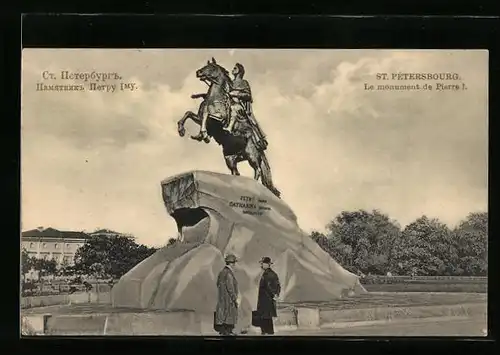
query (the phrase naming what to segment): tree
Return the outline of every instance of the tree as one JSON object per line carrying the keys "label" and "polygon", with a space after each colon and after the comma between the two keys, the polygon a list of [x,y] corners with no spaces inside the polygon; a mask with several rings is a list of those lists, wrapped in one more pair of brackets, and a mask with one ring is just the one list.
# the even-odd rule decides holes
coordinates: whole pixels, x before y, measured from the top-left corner
{"label": "tree", "polygon": [[398,224],[390,219],[387,215],[375,210],[370,212],[363,210],[356,211],[343,211],[331,222],[327,226],[328,249],[331,255],[346,268],[351,270],[365,273],[384,274],[389,271],[392,254],[392,247],[400,235],[400,228]]}
{"label": "tree", "polygon": [[401,230],[397,222],[390,220],[388,216],[377,211],[368,212],[363,210],[356,211],[344,211],[327,225],[327,234],[313,231],[310,236],[323,249],[348,270],[359,273],[385,274],[389,271],[404,275],[470,275],[485,276],[487,271],[488,214],[484,212],[471,213],[453,230],[435,218],[429,218],[425,215],[417,219]]}
{"label": "tree", "polygon": [[339,263],[348,269],[352,269],[351,261],[352,257],[352,248],[348,245],[342,243],[338,234],[330,234],[328,237],[322,233],[315,231],[313,231],[310,236],[317,244],[333,258]]}
{"label": "tree", "polygon": [[90,267],[90,270],[93,276],[95,277],[96,281],[96,288],[97,298],[99,301],[99,280],[104,277],[105,277],[105,270],[103,264],[96,262],[97,263],[93,263]]}
{"label": "tree", "polygon": [[55,260],[53,259],[34,259],[33,266],[34,269],[39,272],[39,278],[42,276],[49,275],[53,275],[56,273],[57,269],[57,264]]}
{"label": "tree", "polygon": [[431,219],[424,215],[408,225],[403,230],[400,238],[394,244],[392,265],[397,269],[400,274],[408,275],[415,271],[417,275],[452,275],[455,273],[454,266],[456,263],[456,251],[453,241],[453,236],[450,230],[446,225],[435,218]]}
{"label": "tree", "polygon": [[73,276],[77,274],[78,272],[74,265],[70,265],[66,262],[64,266],[64,263],[61,267],[60,271],[61,275],[66,276]]}
{"label": "tree", "polygon": [[21,268],[22,272],[23,282],[25,281],[25,275],[30,272],[31,269],[33,269],[34,263],[34,261],[32,257],[30,257],[28,252],[23,248],[22,250],[21,257]]}
{"label": "tree", "polygon": [[128,238],[120,236],[101,236],[87,240],[83,246],[78,249],[75,255],[75,269],[84,274],[92,275],[92,265],[96,263],[102,263],[104,275],[105,274],[114,278],[119,278],[140,262],[154,253],[157,250],[154,248],[150,248],[144,245],[138,245],[132,240]]}
{"label": "tree", "polygon": [[330,250],[328,238],[322,233],[316,231],[312,231],[311,235],[310,236],[322,249],[329,253],[330,253]]}
{"label": "tree", "polygon": [[105,273],[104,267],[102,263],[96,262],[97,263],[93,263],[90,267],[90,270],[93,276],[97,279],[102,278],[106,276]]}
{"label": "tree", "polygon": [[457,254],[457,261],[456,259],[457,268],[461,270],[461,274],[468,276],[486,276],[488,268],[487,252],[488,236],[488,212],[471,213],[453,230],[454,240],[454,244]]}
{"label": "tree", "polygon": [[178,240],[179,239],[174,238],[170,238],[168,241],[167,246],[171,246],[176,244]]}
{"label": "tree", "polygon": [[[33,266],[33,267],[37,272],[38,270],[38,281],[43,284],[42,279],[43,281],[42,276],[51,275],[55,275],[57,271],[57,264],[55,260],[53,259],[48,260],[46,259],[34,259]],[[43,286],[41,289],[43,290]]]}
{"label": "tree", "polygon": [[67,276],[71,274],[69,271],[71,270],[70,266],[66,258],[63,258],[63,259],[60,265],[59,263],[58,270],[58,275],[63,276]]}

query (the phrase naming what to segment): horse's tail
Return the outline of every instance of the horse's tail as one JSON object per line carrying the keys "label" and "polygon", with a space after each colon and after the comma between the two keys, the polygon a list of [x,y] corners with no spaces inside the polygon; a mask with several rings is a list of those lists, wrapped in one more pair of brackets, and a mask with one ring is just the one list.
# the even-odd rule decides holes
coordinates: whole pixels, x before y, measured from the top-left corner
{"label": "horse's tail", "polygon": [[262,184],[265,186],[274,194],[280,199],[281,193],[274,185],[272,181],[272,176],[270,167],[266,156],[263,150],[261,153],[261,162],[260,166],[261,170],[261,174]]}

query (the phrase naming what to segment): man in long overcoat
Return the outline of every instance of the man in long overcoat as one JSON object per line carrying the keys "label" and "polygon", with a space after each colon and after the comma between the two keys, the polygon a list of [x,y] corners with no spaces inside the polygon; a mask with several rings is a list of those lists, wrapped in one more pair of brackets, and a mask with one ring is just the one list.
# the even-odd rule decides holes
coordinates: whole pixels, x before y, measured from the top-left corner
{"label": "man in long overcoat", "polygon": [[237,322],[238,314],[238,297],[239,299],[238,283],[234,274],[233,268],[238,259],[234,255],[230,254],[225,257],[226,266],[220,271],[217,279],[218,299],[215,313],[214,326],[215,330],[219,332],[220,335],[233,335],[233,330]]}
{"label": "man in long overcoat", "polygon": [[273,318],[277,317],[276,302],[281,291],[281,288],[278,276],[271,268],[272,260],[268,257],[263,257],[260,262],[261,267],[264,271],[261,277],[259,284],[257,307],[256,311],[259,318],[259,327],[260,325],[262,335],[270,335],[274,334]]}

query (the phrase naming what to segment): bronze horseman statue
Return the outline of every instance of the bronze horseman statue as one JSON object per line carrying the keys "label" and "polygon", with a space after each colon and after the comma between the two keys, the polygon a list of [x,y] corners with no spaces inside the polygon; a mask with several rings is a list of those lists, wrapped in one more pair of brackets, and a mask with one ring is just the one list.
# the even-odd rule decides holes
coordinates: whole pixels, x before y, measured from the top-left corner
{"label": "bronze horseman statue", "polygon": [[254,179],[258,180],[279,198],[280,193],[273,184],[270,167],[265,154],[268,144],[266,137],[255,118],[252,109],[252,97],[249,83],[243,78],[245,73],[243,65],[237,63],[233,69],[234,81],[230,77],[229,72],[213,59],[196,72],[196,76],[209,86],[207,93],[191,95],[192,98],[202,98],[203,100],[199,107],[197,114],[188,110],[178,122],[178,132],[181,137],[185,135],[185,123],[188,118],[200,126],[200,133],[190,138],[207,143],[213,138],[222,148],[227,167],[230,169],[232,175],[240,175],[236,165],[240,162],[247,161],[254,170]]}

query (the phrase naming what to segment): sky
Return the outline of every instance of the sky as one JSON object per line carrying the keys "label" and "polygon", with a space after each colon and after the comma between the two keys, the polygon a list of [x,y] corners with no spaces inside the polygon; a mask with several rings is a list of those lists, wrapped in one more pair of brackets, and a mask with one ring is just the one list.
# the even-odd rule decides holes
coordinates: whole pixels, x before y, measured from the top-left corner
{"label": "sky", "polygon": [[[269,141],[267,153],[275,184],[282,193],[282,199],[295,211],[301,229],[323,231],[327,223],[343,210],[379,209],[404,226],[424,214],[453,226],[471,212],[487,211],[488,114],[487,109],[488,51],[297,50],[225,49],[24,49],[22,67],[21,228],[25,230],[42,226],[65,230],[93,230],[103,228],[134,234],[140,243],[159,247],[178,234],[175,222],[167,213],[161,197],[160,181],[168,177],[191,170],[205,170],[228,173],[218,144],[199,143],[187,137],[199,131],[191,122],[186,125],[188,133],[184,138],[178,137],[176,123],[188,109],[196,111],[200,101],[191,99],[189,95],[206,91],[206,85],[195,78],[195,72],[213,57],[229,71],[237,61],[244,65],[254,98],[253,110]],[[48,84],[78,84],[82,81],[59,80],[60,71],[77,72],[117,72],[125,83],[135,83],[139,89],[127,92],[37,91],[36,84],[45,82],[41,74],[48,70],[58,76]],[[466,85],[467,91],[387,91],[365,90],[365,84],[424,84],[424,81],[376,81],[376,73],[458,73],[461,79],[451,84]],[[244,175],[253,176],[253,172],[245,162],[238,167]],[[427,81],[435,86],[439,81]]]}

